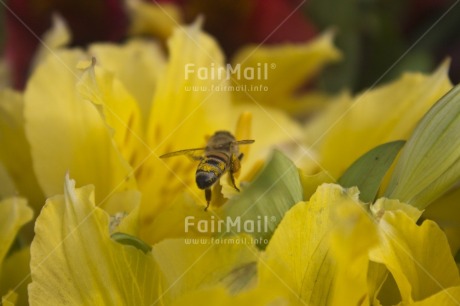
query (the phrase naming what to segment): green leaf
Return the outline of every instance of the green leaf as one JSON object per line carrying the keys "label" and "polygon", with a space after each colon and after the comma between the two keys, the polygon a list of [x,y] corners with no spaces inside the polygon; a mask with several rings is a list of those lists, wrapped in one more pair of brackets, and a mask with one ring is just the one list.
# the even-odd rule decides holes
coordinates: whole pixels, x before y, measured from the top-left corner
{"label": "green leaf", "polygon": [[381,183],[386,173],[392,164],[398,153],[405,143],[405,141],[401,140],[383,144],[374,148],[363,155],[354,162],[346,171],[338,181],[341,186],[349,188],[350,187],[357,186],[360,191],[360,199],[364,202],[371,202],[375,199]]}
{"label": "green leaf", "polygon": [[[286,212],[295,204],[302,201],[303,192],[298,170],[293,162],[280,152],[275,150],[269,161],[256,178],[247,188],[242,191],[240,195],[233,198],[223,206],[223,215],[241,223],[243,231],[251,235],[257,239],[257,245],[263,249]],[[251,224],[255,225],[253,230],[248,230],[244,231],[244,224]]]}
{"label": "green leaf", "polygon": [[134,236],[124,233],[118,232],[111,234],[111,238],[117,242],[124,245],[129,245],[134,247],[144,252],[145,253],[151,252],[152,248],[152,247],[140,239]]}
{"label": "green leaf", "polygon": [[385,194],[389,198],[393,198],[412,205],[419,209],[423,209],[446,192],[460,180],[460,88],[458,84],[436,103],[424,116],[408,141],[398,161]]}

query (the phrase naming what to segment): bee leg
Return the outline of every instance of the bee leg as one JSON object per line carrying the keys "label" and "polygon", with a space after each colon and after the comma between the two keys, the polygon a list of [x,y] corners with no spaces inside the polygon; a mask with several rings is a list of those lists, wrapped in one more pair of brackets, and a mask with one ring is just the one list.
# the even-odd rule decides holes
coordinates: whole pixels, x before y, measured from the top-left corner
{"label": "bee leg", "polygon": [[234,174],[238,172],[240,169],[241,168],[240,161],[239,157],[236,157],[236,156],[232,154],[231,158],[231,162],[229,171],[229,175],[231,182],[233,186],[238,192],[240,191],[238,187],[236,186]]}
{"label": "bee leg", "polygon": [[237,158],[236,156],[232,154],[231,158],[230,171],[233,173],[235,173],[239,171],[241,167],[240,160],[241,153]]}
{"label": "bee leg", "polygon": [[238,187],[236,186],[234,174],[238,172],[240,169],[241,168],[240,161],[242,157],[242,154],[240,154],[237,158],[236,155],[232,154],[231,158],[231,162],[229,172],[230,179],[233,186],[238,192],[240,191]]}
{"label": "bee leg", "polygon": [[234,173],[232,169],[230,169],[229,174],[231,182],[234,188],[239,192],[240,192],[240,190],[236,185],[234,175]]}
{"label": "bee leg", "polygon": [[207,210],[210,204],[211,198],[212,192],[211,194],[211,189],[209,188],[207,189],[205,189],[205,197],[207,202],[207,206],[205,207],[204,211],[208,211]]}
{"label": "bee leg", "polygon": [[244,156],[244,153],[240,153],[240,156],[239,154],[238,158],[240,162]]}

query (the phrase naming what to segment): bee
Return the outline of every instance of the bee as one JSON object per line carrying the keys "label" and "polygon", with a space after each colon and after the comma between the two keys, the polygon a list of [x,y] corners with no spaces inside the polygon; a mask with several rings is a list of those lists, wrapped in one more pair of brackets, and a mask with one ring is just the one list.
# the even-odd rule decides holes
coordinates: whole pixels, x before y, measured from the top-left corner
{"label": "bee", "polygon": [[167,158],[182,155],[186,155],[192,159],[199,162],[195,177],[198,188],[205,191],[205,198],[207,202],[206,211],[210,203],[212,194],[211,187],[219,180],[222,175],[228,171],[231,182],[236,191],[240,191],[235,182],[234,174],[240,170],[240,163],[244,154],[239,152],[239,145],[252,144],[255,140],[237,140],[229,131],[218,131],[208,139],[206,147],[182,150],[161,155],[160,158]]}

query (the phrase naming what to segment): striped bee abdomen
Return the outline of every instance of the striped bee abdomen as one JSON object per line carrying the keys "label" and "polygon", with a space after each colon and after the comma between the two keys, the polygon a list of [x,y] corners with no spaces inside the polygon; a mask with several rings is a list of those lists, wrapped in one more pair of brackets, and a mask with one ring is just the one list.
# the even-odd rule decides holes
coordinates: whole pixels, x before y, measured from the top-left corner
{"label": "striped bee abdomen", "polygon": [[219,157],[210,156],[203,159],[198,166],[196,173],[196,181],[197,185],[200,189],[204,189],[209,188],[222,176],[226,169],[226,163]]}

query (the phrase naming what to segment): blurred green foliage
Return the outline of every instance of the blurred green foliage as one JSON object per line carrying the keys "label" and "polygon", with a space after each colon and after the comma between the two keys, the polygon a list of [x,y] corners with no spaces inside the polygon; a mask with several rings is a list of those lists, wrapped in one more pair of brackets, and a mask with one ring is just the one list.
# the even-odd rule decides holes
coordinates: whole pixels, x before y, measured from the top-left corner
{"label": "blurred green foliage", "polygon": [[418,71],[427,72],[432,70],[444,59],[449,56],[454,58],[454,64],[451,70],[451,77],[455,83],[459,81],[460,73],[458,66],[460,59],[460,38],[458,34],[460,27],[460,1],[434,1],[429,0],[417,1],[353,0],[310,0],[305,7],[305,12],[321,30],[332,28],[336,30],[336,44],[343,52],[344,58],[341,62],[331,67],[321,75],[318,84],[323,90],[336,91],[347,88],[353,91],[358,91],[389,80],[393,79],[404,71]]}

